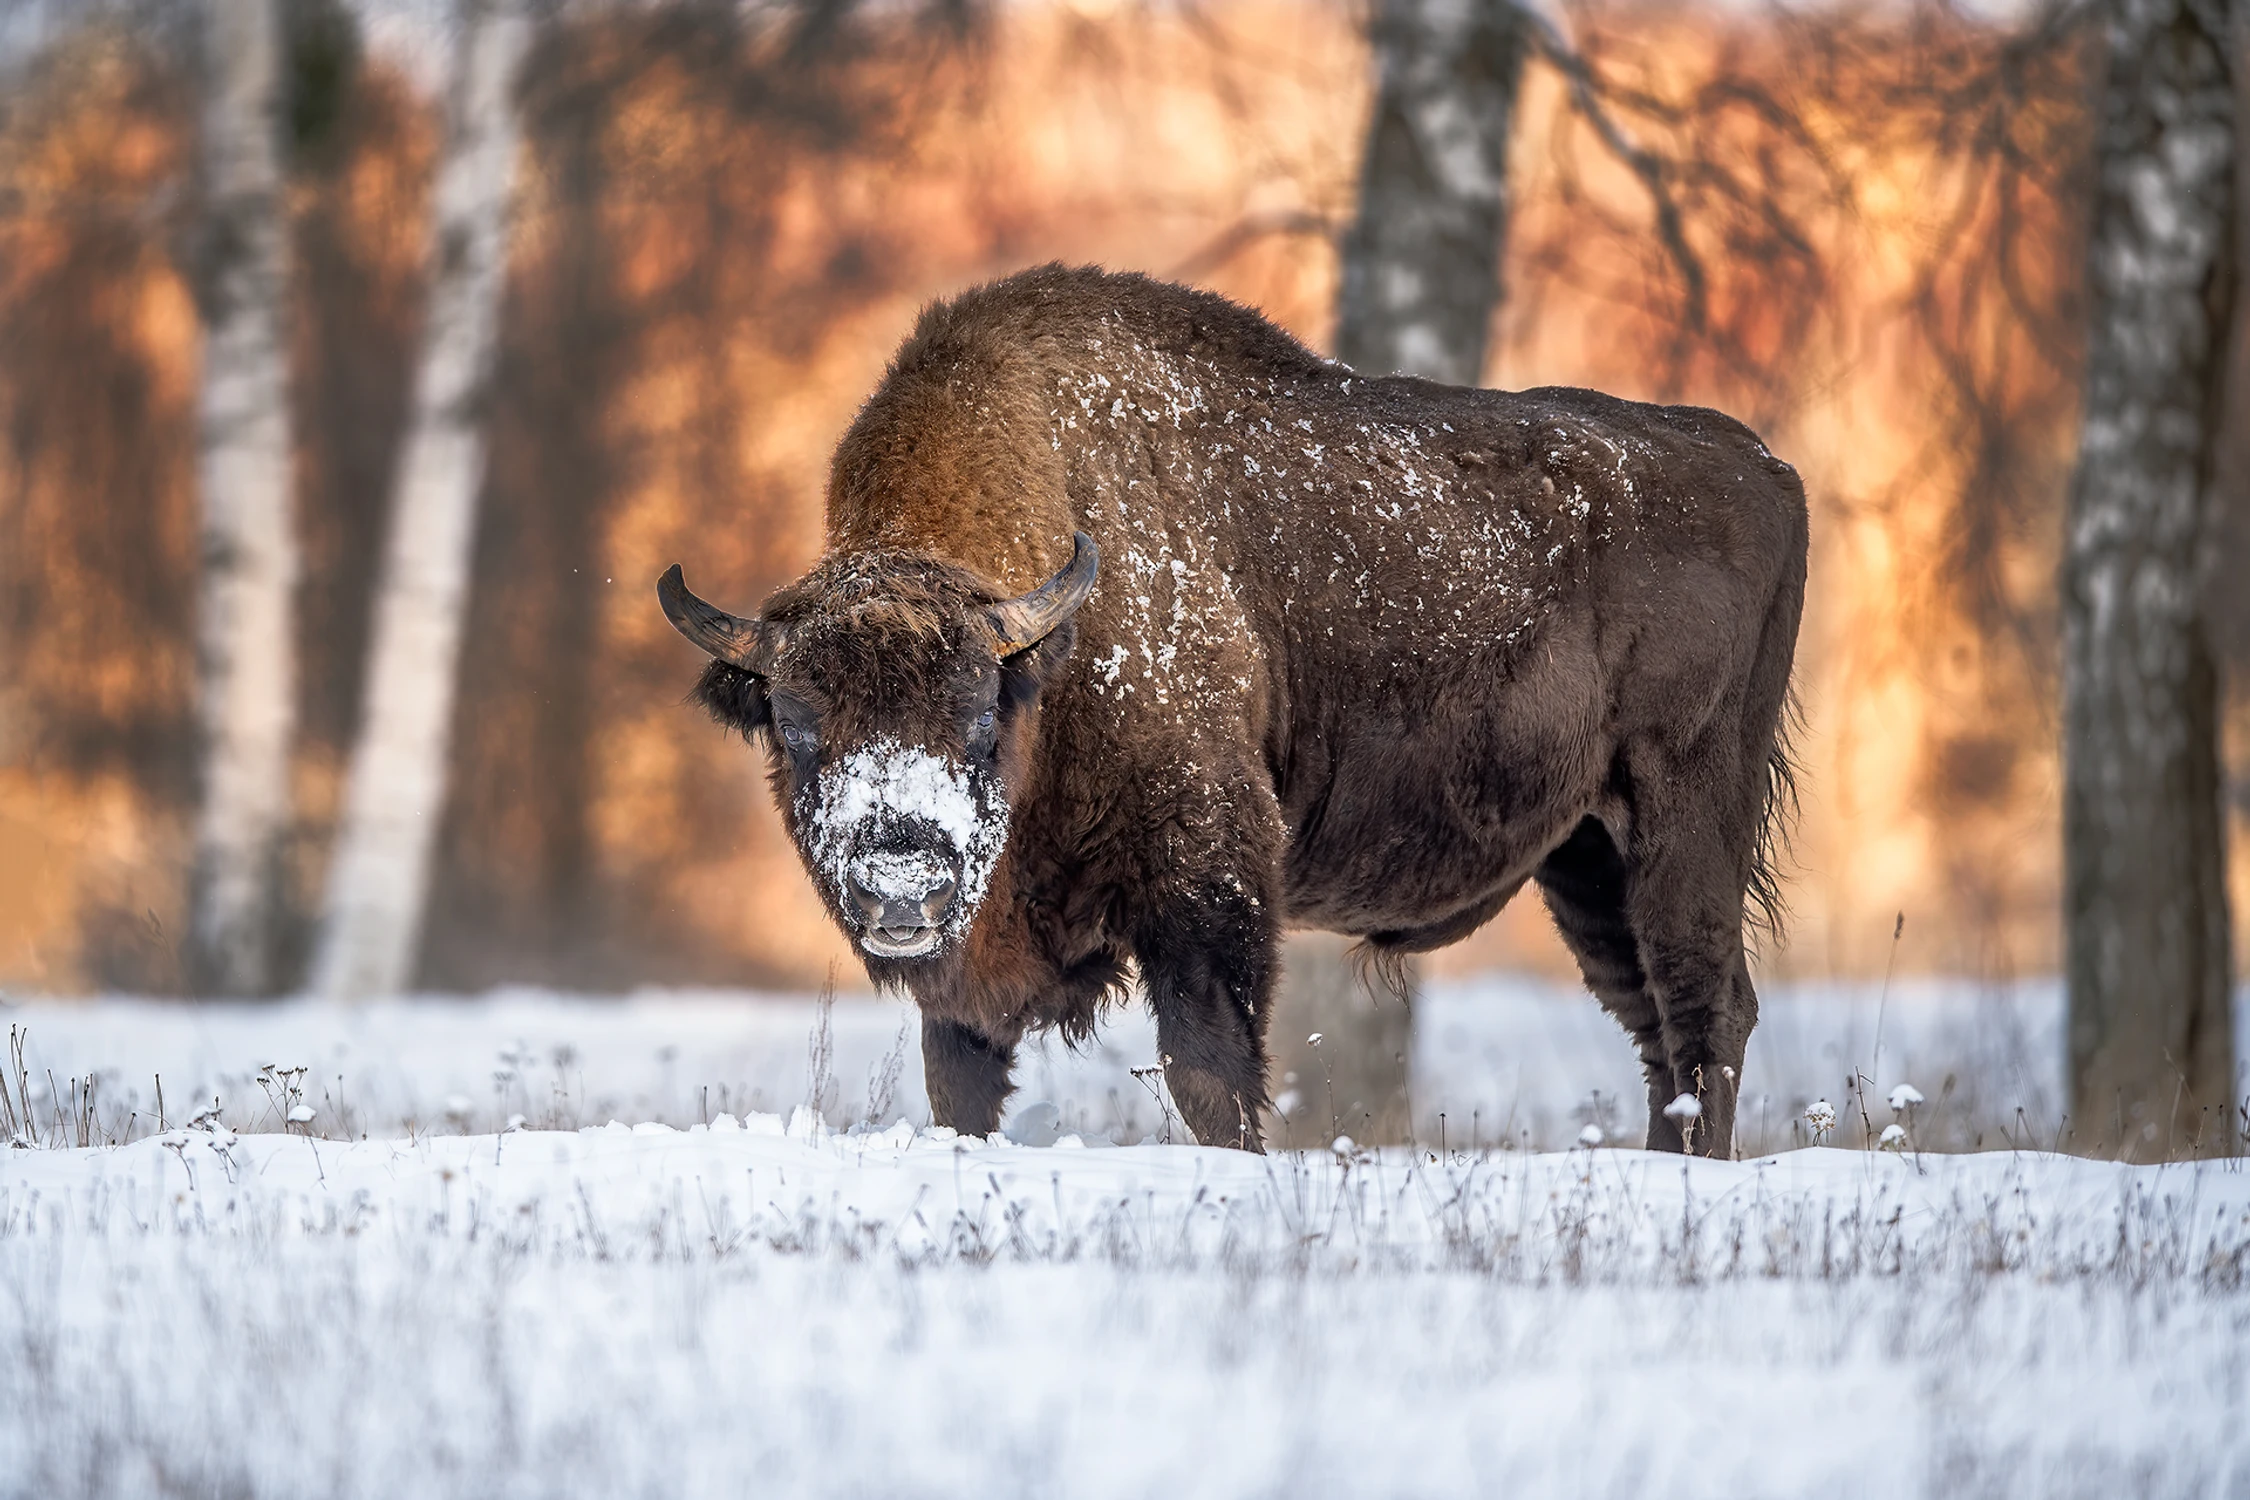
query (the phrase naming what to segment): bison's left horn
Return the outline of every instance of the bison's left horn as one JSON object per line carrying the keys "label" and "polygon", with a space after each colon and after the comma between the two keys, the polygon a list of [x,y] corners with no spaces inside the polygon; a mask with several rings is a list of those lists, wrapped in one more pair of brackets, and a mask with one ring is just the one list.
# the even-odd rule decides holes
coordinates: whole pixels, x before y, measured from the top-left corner
{"label": "bison's left horn", "polygon": [[661,606],[670,621],[690,642],[717,659],[760,676],[768,675],[783,638],[781,628],[757,619],[734,616],[703,601],[686,587],[681,567],[675,563],[658,581],[657,590]]}
{"label": "bison's left horn", "polygon": [[1074,550],[1070,562],[1053,577],[1027,594],[988,606],[987,615],[1000,641],[1000,654],[1007,655],[1030,648],[1070,618],[1085,601],[1094,586],[1099,566],[1099,551],[1089,534],[1074,531]]}

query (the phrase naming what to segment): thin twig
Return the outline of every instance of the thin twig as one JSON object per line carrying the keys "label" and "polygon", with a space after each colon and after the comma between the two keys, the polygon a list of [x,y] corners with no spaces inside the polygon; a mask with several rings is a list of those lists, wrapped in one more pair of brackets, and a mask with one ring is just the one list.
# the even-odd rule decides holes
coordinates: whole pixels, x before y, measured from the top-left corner
{"label": "thin twig", "polygon": [[1686,296],[1685,321],[1689,331],[1699,335],[1708,328],[1707,275],[1701,260],[1686,238],[1683,216],[1668,179],[1668,161],[1632,139],[1612,115],[1603,97],[1604,86],[1582,55],[1569,44],[1551,20],[1524,5],[1517,8],[1542,53],[1569,83],[1574,106],[1616,158],[1640,179],[1652,202],[1658,236],[1681,274]]}

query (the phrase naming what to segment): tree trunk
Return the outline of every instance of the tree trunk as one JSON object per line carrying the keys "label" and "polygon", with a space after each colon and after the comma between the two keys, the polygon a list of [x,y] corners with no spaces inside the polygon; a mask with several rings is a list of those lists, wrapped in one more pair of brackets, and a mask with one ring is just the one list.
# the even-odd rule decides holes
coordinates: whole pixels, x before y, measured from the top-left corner
{"label": "tree trunk", "polygon": [[413,977],[427,892],[431,850],[444,802],[449,741],[478,500],[485,467],[482,401],[493,360],[506,267],[508,212],[519,133],[513,90],[530,29],[517,0],[459,0],[445,143],[439,169],[429,257],[431,288],[413,409],[377,591],[370,663],[315,971],[314,988],[336,997],[387,994],[403,989]]}
{"label": "tree trunk", "polygon": [[1500,259],[1508,209],[1507,158],[1527,42],[1527,25],[1514,0],[1381,0],[1371,34],[1379,73],[1378,96],[1362,169],[1357,218],[1344,246],[1336,357],[1368,373],[1406,372],[1454,384],[1476,384],[1481,378],[1492,312],[1501,300]]}
{"label": "tree trunk", "polygon": [[[1343,244],[1336,355],[1369,373],[1408,373],[1459,385],[1481,379],[1492,312],[1501,299],[1500,261],[1507,211],[1507,154],[1526,47],[1525,23],[1512,0],[1382,0],[1371,31],[1379,86],[1362,169],[1356,222]],[[1323,1145],[1340,1132],[1366,1144],[1411,1138],[1408,1081],[1412,1039],[1410,995],[1391,996],[1362,981],[1339,939],[1300,933],[1287,939],[1269,1042],[1281,1145]],[[1415,968],[1402,970],[1411,993]]]}
{"label": "tree trunk", "polygon": [[2070,497],[2063,580],[2065,721],[2065,880],[2071,1097],[2076,1138],[2138,1159],[2229,1145],[2233,1062],[2216,677],[2201,601],[2216,422],[2233,295],[2234,96],[2230,6],[2185,0],[2106,0],[2106,68],[2095,139],[2099,174],[2089,245],[2090,329],[2081,451]]}
{"label": "tree trunk", "polygon": [[1407,997],[1377,992],[1379,985],[1363,982],[1348,952],[1348,941],[1328,933],[1292,933],[1286,940],[1268,1045],[1276,1120],[1269,1143],[1291,1149],[1324,1148],[1342,1134],[1361,1144],[1396,1144],[1412,1139],[1408,1086],[1412,1027]]}
{"label": "tree trunk", "polygon": [[288,281],[280,154],[281,42],[275,0],[211,0],[205,30],[207,92],[200,144],[206,206],[197,282],[204,322],[198,432],[202,565],[198,627],[201,674],[199,710],[201,793],[193,858],[188,973],[195,988],[230,994],[263,994],[273,988],[283,839],[289,819],[294,716],[293,595],[299,568],[291,510],[291,449],[283,320]]}

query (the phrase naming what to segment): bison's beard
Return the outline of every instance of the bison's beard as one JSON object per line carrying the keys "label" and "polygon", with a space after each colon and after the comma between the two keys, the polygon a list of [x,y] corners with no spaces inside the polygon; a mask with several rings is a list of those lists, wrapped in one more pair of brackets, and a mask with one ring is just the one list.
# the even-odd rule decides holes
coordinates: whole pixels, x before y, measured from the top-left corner
{"label": "bison's beard", "polygon": [[[1006,840],[1009,810],[1002,785],[989,769],[957,765],[924,749],[885,739],[853,751],[800,792],[796,809],[800,848],[842,926],[871,960],[904,963],[933,960],[956,948],[969,930]],[[952,902],[926,936],[901,944],[870,924],[850,896],[848,880],[854,869],[947,870],[956,887]]]}

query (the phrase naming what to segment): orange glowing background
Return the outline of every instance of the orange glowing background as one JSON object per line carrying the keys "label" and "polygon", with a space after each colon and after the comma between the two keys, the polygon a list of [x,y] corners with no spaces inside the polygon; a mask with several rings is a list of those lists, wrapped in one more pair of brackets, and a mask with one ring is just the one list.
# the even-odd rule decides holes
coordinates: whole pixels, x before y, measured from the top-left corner
{"label": "orange glowing background", "polygon": [[[813,558],[825,457],[922,302],[977,280],[1057,257],[1192,279],[1261,308],[1317,347],[1327,341],[1368,100],[1369,57],[1343,5],[1217,0],[1193,10],[1090,3],[1005,7],[971,46],[916,35],[808,70],[663,12],[574,25],[541,41],[526,86],[526,143],[453,773],[421,980],[438,989],[526,979],[594,989],[664,981],[804,985],[853,968],[786,848],[752,757],[680,703],[697,663],[654,608],[649,582],[676,559],[706,596],[745,609]],[[1506,289],[1487,379],[1719,404],[1754,422],[1809,483],[1816,550],[1799,666],[1805,777],[1789,940],[1766,968],[1797,977],[1881,973],[1902,911],[1901,969],[2003,976],[2055,968],[2059,845],[2052,580],[2073,437],[2075,217],[2057,181],[1985,180],[1926,99],[1901,99],[1874,22],[1789,33],[1683,10],[1590,14],[1577,22],[1642,140],[1726,165],[1752,198],[1683,179],[1710,310],[1692,329],[1641,184],[1599,145],[1551,70],[1535,67],[1520,111]],[[127,36],[90,33],[65,45],[0,127],[0,413],[0,987],[175,991],[192,790],[195,312],[189,286],[194,101],[185,80]],[[419,318],[418,248],[436,136],[430,104],[374,59],[292,172],[299,507],[307,558],[293,899],[314,910],[350,741],[372,566]],[[1529,899],[1433,967],[1568,966]],[[2078,125],[2068,65],[2008,117],[2028,152],[2066,155]],[[1958,63],[1989,43],[1966,31],[1937,42]],[[2236,900],[2250,891],[2237,837]],[[1787,102],[1786,130],[1756,100]]]}

